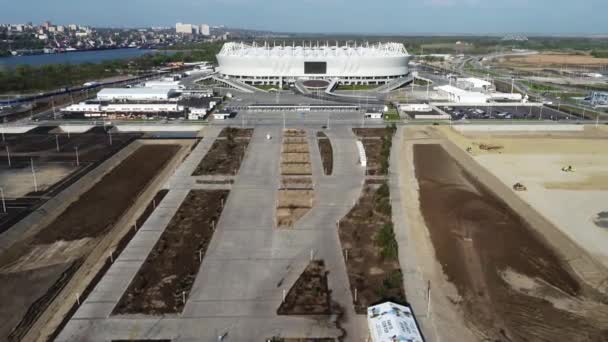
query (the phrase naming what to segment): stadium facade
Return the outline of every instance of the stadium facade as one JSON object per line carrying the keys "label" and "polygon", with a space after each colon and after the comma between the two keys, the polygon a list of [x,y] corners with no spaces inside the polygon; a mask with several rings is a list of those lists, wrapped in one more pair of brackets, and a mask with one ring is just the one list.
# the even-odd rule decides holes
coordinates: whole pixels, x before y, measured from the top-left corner
{"label": "stadium facade", "polygon": [[385,43],[357,45],[313,45],[270,45],[266,43],[264,45],[229,42],[224,45],[217,57],[219,65],[218,71],[223,77],[254,85],[281,85],[286,82],[293,83],[299,79],[312,80],[318,79],[329,80],[337,79],[340,84],[385,84],[395,79],[407,76],[409,72],[408,65],[410,56],[402,43]]}

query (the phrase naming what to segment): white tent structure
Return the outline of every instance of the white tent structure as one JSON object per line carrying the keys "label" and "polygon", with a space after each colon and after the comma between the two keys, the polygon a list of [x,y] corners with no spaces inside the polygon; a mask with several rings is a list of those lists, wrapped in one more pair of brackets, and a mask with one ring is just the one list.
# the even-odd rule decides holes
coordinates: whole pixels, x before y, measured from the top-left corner
{"label": "white tent structure", "polygon": [[369,307],[367,315],[369,329],[371,337],[371,341],[376,342],[425,342],[419,329],[411,309],[408,307],[390,302],[386,302],[375,306]]}

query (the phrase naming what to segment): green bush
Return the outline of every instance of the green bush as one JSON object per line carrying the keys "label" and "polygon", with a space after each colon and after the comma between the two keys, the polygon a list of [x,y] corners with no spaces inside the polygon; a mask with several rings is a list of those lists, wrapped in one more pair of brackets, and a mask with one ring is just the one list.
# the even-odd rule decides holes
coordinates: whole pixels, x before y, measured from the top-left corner
{"label": "green bush", "polygon": [[388,274],[383,281],[383,286],[387,289],[395,289],[401,287],[402,281],[402,272],[399,270],[395,270]]}
{"label": "green bush", "polygon": [[383,183],[378,189],[376,192],[376,195],[378,199],[387,198],[390,196],[390,192],[389,187],[387,183]]}
{"label": "green bush", "polygon": [[383,258],[387,260],[396,260],[398,257],[398,245],[395,236],[392,223],[387,223],[377,232],[374,238],[376,245],[382,249],[380,253]]}

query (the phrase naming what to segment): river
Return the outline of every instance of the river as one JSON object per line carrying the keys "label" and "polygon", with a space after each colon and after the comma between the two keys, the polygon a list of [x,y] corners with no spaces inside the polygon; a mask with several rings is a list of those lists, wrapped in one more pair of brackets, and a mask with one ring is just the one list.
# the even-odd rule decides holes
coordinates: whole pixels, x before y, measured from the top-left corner
{"label": "river", "polygon": [[122,49],[101,50],[87,51],[80,51],[52,54],[31,55],[4,57],[0,57],[0,71],[6,69],[11,69],[18,65],[23,65],[38,66],[52,64],[70,64],[97,63],[108,60],[127,59],[141,56],[145,54],[157,52],[156,50],[128,48]]}

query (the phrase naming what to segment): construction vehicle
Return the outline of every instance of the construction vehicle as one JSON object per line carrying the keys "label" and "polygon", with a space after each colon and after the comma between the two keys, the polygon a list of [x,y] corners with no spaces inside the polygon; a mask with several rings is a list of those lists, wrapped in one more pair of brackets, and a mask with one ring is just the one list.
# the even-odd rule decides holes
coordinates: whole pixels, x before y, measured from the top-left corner
{"label": "construction vehicle", "polygon": [[562,170],[564,172],[574,172],[574,168],[570,165],[566,166],[568,167],[562,167],[561,171]]}
{"label": "construction vehicle", "polygon": [[522,184],[518,182],[513,185],[513,189],[516,191],[527,191],[527,188]]}

